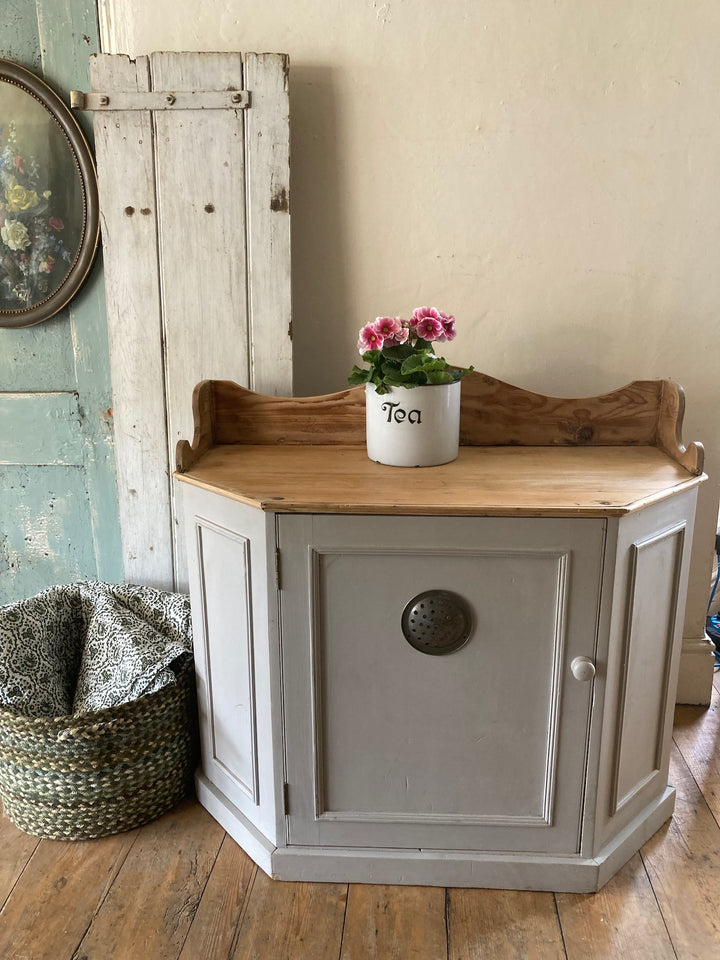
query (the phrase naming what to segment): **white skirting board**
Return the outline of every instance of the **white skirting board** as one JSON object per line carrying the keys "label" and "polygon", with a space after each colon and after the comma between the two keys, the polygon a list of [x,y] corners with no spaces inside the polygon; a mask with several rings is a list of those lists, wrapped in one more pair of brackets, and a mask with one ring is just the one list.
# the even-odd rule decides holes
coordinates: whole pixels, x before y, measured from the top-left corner
{"label": "white skirting board", "polygon": [[709,705],[711,701],[715,660],[714,653],[714,643],[706,636],[699,638],[684,638],[682,644],[676,702],[678,704]]}

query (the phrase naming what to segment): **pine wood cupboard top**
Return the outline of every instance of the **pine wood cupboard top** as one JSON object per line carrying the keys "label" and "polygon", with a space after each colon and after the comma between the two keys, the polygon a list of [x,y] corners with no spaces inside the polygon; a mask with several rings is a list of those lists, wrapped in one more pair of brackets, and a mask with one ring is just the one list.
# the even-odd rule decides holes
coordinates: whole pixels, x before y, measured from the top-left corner
{"label": "pine wood cupboard top", "polygon": [[365,450],[364,388],[359,387],[320,397],[280,398],[256,394],[228,381],[202,381],[192,395],[195,430],[192,445],[183,439],[177,444],[177,478],[267,511],[301,513],[407,514],[489,516],[618,516],[697,485],[702,481],[703,452],[701,444],[682,445],[681,432],[684,404],[682,388],[669,381],[637,381],[603,396],[577,399],[544,397],[475,372],[462,381],[461,448],[456,462],[429,468],[386,467],[369,460]]}

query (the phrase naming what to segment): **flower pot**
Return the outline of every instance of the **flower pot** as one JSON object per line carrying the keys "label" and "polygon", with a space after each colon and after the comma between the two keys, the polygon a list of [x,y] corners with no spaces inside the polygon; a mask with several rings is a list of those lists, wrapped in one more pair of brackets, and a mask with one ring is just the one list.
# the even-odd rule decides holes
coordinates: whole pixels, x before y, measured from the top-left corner
{"label": "flower pot", "polygon": [[457,381],[449,384],[428,385],[413,388],[393,387],[385,394],[378,394],[373,384],[366,384],[366,432],[367,452],[370,459],[382,464],[405,467],[438,465],[454,460],[458,454],[461,383]]}

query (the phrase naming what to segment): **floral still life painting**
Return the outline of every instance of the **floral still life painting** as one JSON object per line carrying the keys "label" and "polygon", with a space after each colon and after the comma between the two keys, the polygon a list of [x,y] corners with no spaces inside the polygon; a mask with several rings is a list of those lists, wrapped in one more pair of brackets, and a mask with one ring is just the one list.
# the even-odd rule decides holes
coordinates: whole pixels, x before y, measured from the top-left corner
{"label": "floral still life painting", "polygon": [[[41,81],[29,74],[28,86],[15,81],[14,74],[23,68],[16,67],[10,77],[0,70],[0,316],[5,326],[24,326],[45,319],[60,309],[79,285],[71,280],[83,260],[81,282],[92,261],[96,238],[91,240],[90,260],[84,252],[88,238],[88,207],[85,177],[76,146],[87,152],[87,146],[69,110],[64,124],[51,99],[55,95]],[[67,110],[58,98],[57,102],[62,111]],[[34,87],[44,96],[35,95]]]}
{"label": "floral still life painting", "polygon": [[[67,197],[55,197],[53,190],[49,189],[49,179],[36,154],[26,151],[18,141],[16,124],[11,121],[7,129],[0,128],[2,147],[0,154],[0,184],[2,192],[0,236],[3,256],[0,268],[0,301],[4,307],[36,304],[64,280],[72,264],[73,255],[66,245],[66,219],[60,207],[67,205]],[[77,238],[68,237],[72,246],[77,247]]]}

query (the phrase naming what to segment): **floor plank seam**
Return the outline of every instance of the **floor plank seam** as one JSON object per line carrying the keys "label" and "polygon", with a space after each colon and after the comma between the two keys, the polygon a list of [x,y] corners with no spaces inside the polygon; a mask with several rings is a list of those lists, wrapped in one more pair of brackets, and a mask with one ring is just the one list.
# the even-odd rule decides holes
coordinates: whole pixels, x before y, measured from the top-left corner
{"label": "floor plank seam", "polygon": [[568,955],[564,932],[557,900],[557,896],[554,892],[552,895],[555,912],[559,929],[563,954],[566,960],[568,960]]}
{"label": "floor plank seam", "polygon": [[680,960],[680,956],[677,951],[665,916],[654,886],[652,876],[644,856],[642,848],[639,852],[642,865],[650,886],[660,919],[666,932],[670,947],[676,960]]}
{"label": "floor plank seam", "polygon": [[115,862],[113,866],[114,874],[92,914],[88,923],[70,957],[70,960],[86,960],[81,953],[81,949],[93,925],[96,921],[131,851],[137,842],[140,835],[139,827],[135,832],[135,836],[127,848],[124,855],[118,857],[119,863]]}
{"label": "floor plank seam", "polygon": [[[720,830],[720,820],[716,811],[710,802],[696,776],[692,766],[689,760],[685,755],[680,745],[673,735],[673,742],[679,753],[705,806]],[[676,803],[681,801],[676,800]]]}
{"label": "floor plank seam", "polygon": [[187,940],[190,934],[203,898],[207,889],[210,879],[215,868],[224,843],[227,837],[226,832],[219,843],[214,857],[212,866],[207,873],[206,879],[201,891],[197,898],[191,921],[188,925],[177,954],[176,960],[182,955]]}
{"label": "floor plank seam", "polygon": [[19,882],[39,848],[40,840],[38,840],[34,847],[14,881],[0,908],[0,917],[1,917]]}
{"label": "floor plank seam", "polygon": [[344,939],[348,908],[350,884],[345,884],[345,906],[343,914],[343,920],[340,935],[340,941],[338,951],[338,960],[342,960],[343,948]]}
{"label": "floor plank seam", "polygon": [[[248,882],[243,902],[230,945],[227,960],[232,960],[235,955],[243,926],[248,910],[251,897],[254,889],[259,867],[255,865],[250,879]],[[225,835],[223,842],[233,842],[227,833]]]}
{"label": "floor plank seam", "polygon": [[445,930],[446,940],[446,960],[450,960],[450,889],[445,887],[444,910]]}

